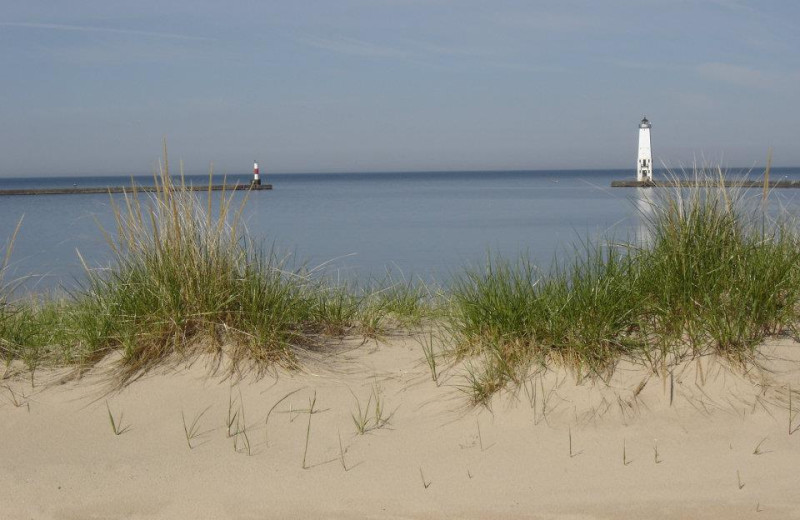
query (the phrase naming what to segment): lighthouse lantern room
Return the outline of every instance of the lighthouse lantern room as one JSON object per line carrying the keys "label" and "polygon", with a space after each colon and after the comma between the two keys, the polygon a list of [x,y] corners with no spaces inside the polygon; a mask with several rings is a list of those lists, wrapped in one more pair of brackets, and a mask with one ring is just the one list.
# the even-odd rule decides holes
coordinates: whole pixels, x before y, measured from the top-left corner
{"label": "lighthouse lantern room", "polygon": [[651,124],[645,116],[640,123],[639,128],[638,159],[637,157],[637,181],[642,182],[646,181],[650,183],[653,179],[652,175],[652,163],[651,140],[650,134]]}

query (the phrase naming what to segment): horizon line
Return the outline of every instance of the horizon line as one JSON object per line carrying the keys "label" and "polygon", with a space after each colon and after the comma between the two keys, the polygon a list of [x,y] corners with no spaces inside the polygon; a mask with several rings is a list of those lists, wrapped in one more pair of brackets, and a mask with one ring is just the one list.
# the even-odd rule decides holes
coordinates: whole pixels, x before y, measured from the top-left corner
{"label": "horizon line", "polygon": [[[262,172],[262,175],[330,175],[353,174],[420,174],[424,173],[439,174],[474,173],[512,173],[535,172],[596,172],[627,171],[636,172],[636,167],[612,168],[605,167],[603,168],[552,168],[524,169],[520,168],[504,169],[461,169],[439,170],[361,170],[355,171],[343,170],[321,171],[286,171]],[[118,173],[96,174],[81,174],[70,173],[66,174],[17,176],[6,176],[0,175],[0,179],[20,179],[77,178],[90,178],[113,177],[125,178],[130,177],[152,177],[153,173]],[[766,170],[766,165],[759,165],[755,166],[727,166],[722,168],[723,172],[734,171],[741,173],[748,173],[759,170]],[[655,168],[653,172],[681,172],[692,171],[698,168],[694,166],[690,168],[683,167],[677,168]],[[218,178],[228,176],[252,176],[252,171],[235,173],[214,173],[213,177]],[[792,169],[800,169],[800,165],[795,166],[771,166],[771,170]],[[208,172],[184,173],[185,176],[209,176]],[[698,167],[702,168],[716,168],[716,165]],[[170,177],[180,177],[182,174],[175,174]]]}

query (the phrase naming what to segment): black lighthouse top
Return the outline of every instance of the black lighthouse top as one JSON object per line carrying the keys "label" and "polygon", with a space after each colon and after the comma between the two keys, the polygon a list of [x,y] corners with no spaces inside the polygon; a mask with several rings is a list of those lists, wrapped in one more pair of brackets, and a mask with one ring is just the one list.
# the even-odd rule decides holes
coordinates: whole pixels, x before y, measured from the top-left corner
{"label": "black lighthouse top", "polygon": [[645,116],[640,123],[639,128],[642,129],[647,129],[651,128],[651,124],[647,118]]}

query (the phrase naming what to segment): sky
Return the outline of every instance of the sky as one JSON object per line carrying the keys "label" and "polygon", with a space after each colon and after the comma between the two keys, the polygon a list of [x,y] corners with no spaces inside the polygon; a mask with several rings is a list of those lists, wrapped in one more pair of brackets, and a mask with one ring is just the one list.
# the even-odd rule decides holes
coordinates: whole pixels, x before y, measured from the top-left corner
{"label": "sky", "polygon": [[0,176],[151,174],[166,138],[172,166],[180,159],[186,172],[245,173],[258,158],[263,172],[303,172],[635,168],[638,123],[645,114],[651,121],[655,164],[676,168],[704,162],[730,167],[763,165],[771,147],[774,166],[800,166],[800,3],[795,0],[259,0],[221,2],[214,0],[138,0],[134,2],[39,0],[0,0]]}

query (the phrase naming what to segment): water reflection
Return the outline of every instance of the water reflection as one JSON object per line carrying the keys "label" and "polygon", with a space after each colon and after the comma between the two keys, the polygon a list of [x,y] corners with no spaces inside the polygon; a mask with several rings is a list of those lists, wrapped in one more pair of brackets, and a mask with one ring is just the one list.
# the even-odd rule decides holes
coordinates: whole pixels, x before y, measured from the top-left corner
{"label": "water reflection", "polygon": [[635,188],[636,192],[634,198],[637,215],[635,220],[634,233],[636,241],[640,246],[650,246],[652,238],[650,223],[654,215],[655,203],[654,190],[651,188]]}

